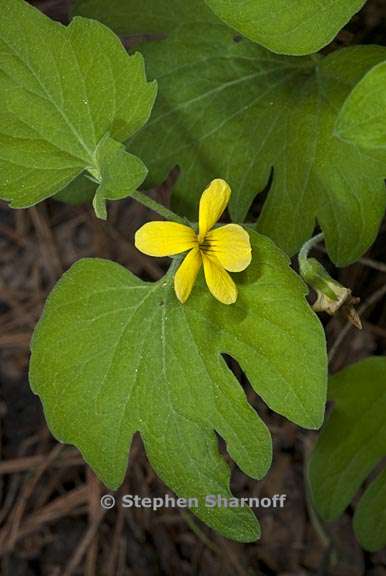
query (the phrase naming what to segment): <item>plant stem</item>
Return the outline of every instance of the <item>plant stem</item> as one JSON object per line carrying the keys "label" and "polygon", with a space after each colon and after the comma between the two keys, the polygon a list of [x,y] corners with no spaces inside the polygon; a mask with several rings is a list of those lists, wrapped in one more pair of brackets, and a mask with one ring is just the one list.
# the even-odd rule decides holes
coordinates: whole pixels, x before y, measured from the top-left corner
{"label": "plant stem", "polygon": [[322,60],[323,56],[320,54],[311,54],[310,57],[314,62],[318,63]]}
{"label": "plant stem", "polygon": [[318,243],[324,239],[324,233],[322,232],[309,240],[303,245],[298,255],[299,268],[302,275],[305,270],[307,266],[308,255],[311,249]]}
{"label": "plant stem", "polygon": [[182,224],[186,225],[186,221],[181,217],[148,196],[142,192],[136,191],[131,194],[131,197],[148,208],[154,211],[167,220],[176,222]]}

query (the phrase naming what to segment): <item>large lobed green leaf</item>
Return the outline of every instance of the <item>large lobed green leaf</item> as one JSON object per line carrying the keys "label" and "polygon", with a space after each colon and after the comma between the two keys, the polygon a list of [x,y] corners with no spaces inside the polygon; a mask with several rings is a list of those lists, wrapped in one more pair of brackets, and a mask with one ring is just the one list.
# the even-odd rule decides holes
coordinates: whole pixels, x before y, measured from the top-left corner
{"label": "large lobed green leaf", "polygon": [[[348,367],[331,378],[329,385],[329,398],[335,402],[333,411],[323,429],[309,464],[309,475],[313,498],[317,510],[325,520],[333,520],[339,517],[350,503],[366,478],[386,454],[386,357],[373,357]],[[360,542],[365,549],[376,550],[386,546],[386,471],[384,470],[370,483],[356,508],[354,519],[354,528]]]}
{"label": "large lobed green leaf", "polygon": [[143,0],[139,3],[135,3],[131,0],[109,0],[108,6],[104,0],[74,0],[72,14],[87,17],[91,17],[101,21],[121,35],[130,34],[140,34],[147,33],[153,35],[168,34],[174,31],[181,25],[203,23],[201,24],[218,23],[218,19],[207,6],[204,0],[192,0],[188,2],[181,0]]}
{"label": "large lobed green leaf", "polygon": [[359,83],[355,87],[348,97],[342,108],[338,117],[336,131],[338,136],[347,141],[361,146],[366,149],[382,151],[385,159],[386,145],[386,62],[382,62],[369,71]]}
{"label": "large lobed green leaf", "polygon": [[338,32],[364,4],[367,0],[301,0],[238,0],[205,0],[216,14],[228,24],[250,39],[277,53],[297,55],[304,55],[316,52],[330,42]]}
{"label": "large lobed green leaf", "polygon": [[[3,0],[1,7],[0,33],[0,197],[10,201],[12,207],[27,207],[55,194],[86,170],[101,184],[96,203],[98,213],[103,216],[105,199],[113,199],[127,195],[141,184],[148,172],[140,159],[126,153],[122,143],[143,126],[150,114],[156,94],[156,84],[146,82],[143,59],[139,53],[129,57],[116,36],[100,23],[78,17],[66,28],[48,18],[22,0]],[[108,170],[113,156],[125,165],[125,180]]]}
{"label": "large lobed green leaf", "polygon": [[243,220],[254,198],[266,187],[273,167],[273,180],[258,223],[258,230],[268,235],[292,256],[311,235],[317,222],[325,232],[329,254],[336,264],[345,265],[357,259],[371,244],[376,236],[386,203],[384,180],[386,165],[353,144],[343,142],[334,135],[337,114],[351,90],[369,69],[386,58],[386,49],[379,47],[358,47],[340,51],[323,58],[317,56],[295,58],[275,55],[247,40],[235,42],[233,32],[214,17],[202,0],[193,0],[189,3],[173,0],[170,12],[163,1],[147,0],[138,9],[135,0],[113,0],[107,5],[97,0],[79,0],[77,11],[100,18],[121,33],[168,32],[167,40],[142,45],[150,75],[159,81],[160,93],[151,121],[130,142],[131,149],[145,160],[150,172],[149,184],[159,182],[176,163],[183,169],[176,190],[175,207],[193,218],[200,194],[208,181],[219,176],[226,178],[232,186],[233,192],[230,210],[233,220]]}
{"label": "large lobed green leaf", "polygon": [[78,446],[87,461],[107,486],[117,488],[123,481],[132,434],[139,431],[151,464],[166,484],[180,496],[200,498],[200,508],[192,511],[227,537],[250,542],[259,536],[259,526],[249,508],[206,508],[202,501],[208,493],[230,497],[229,481],[230,471],[219,453],[215,431],[225,440],[229,455],[246,474],[258,479],[265,474],[271,463],[271,440],[267,428],[249,404],[243,391],[221,355],[225,353],[237,359],[254,389],[272,409],[305,428],[317,428],[322,424],[326,390],[326,360],[324,335],[321,325],[305,300],[305,285],[288,266],[288,259],[266,238],[251,231],[253,262],[246,272],[236,275],[239,291],[237,303],[231,306],[222,305],[213,298],[201,280],[184,306],[175,297],[171,273],[156,283],[145,283],[114,262],[95,259],[80,260],[67,272],[49,297],[44,314],[33,336],[30,373],[31,387],[42,399],[50,428],[58,439]]}

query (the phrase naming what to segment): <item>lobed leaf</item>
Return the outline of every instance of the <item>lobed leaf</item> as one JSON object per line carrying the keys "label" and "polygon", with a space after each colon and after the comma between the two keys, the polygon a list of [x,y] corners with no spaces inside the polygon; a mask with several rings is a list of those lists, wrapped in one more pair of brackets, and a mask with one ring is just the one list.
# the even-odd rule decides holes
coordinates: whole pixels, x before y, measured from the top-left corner
{"label": "lobed leaf", "polygon": [[290,255],[294,254],[312,234],[316,224],[320,225],[326,236],[329,255],[337,265],[345,265],[357,260],[373,242],[384,214],[386,199],[384,180],[386,172],[385,163],[365,152],[358,145],[342,142],[334,133],[337,114],[351,90],[374,65],[385,59],[386,49],[379,47],[355,47],[336,52],[324,58],[316,56],[295,58],[275,55],[247,40],[235,42],[234,33],[215,19],[202,0],[185,3],[175,0],[166,14],[164,2],[146,0],[140,11],[133,0],[124,3],[113,0],[107,6],[97,0],[80,0],[77,6],[81,13],[101,18],[120,33],[150,32],[158,34],[163,30],[170,35],[166,40],[145,44],[141,49],[145,56],[150,75],[157,78],[161,90],[151,121],[130,142],[131,149],[145,160],[150,172],[149,185],[163,180],[175,163],[181,167],[182,173],[177,185],[174,201],[175,208],[193,219],[200,195],[207,182],[220,175],[230,181],[233,191],[230,209],[233,221],[243,221],[254,198],[270,184],[270,189],[257,225],[259,231],[268,235]]}
{"label": "lobed leaf", "polygon": [[237,275],[239,295],[236,305],[224,306],[215,300],[200,280],[187,304],[181,305],[174,294],[171,272],[156,283],[143,282],[119,265],[105,260],[89,259],[79,261],[64,276],[50,296],[33,338],[30,377],[32,389],[41,397],[50,428],[57,439],[76,445],[105,484],[114,489],[122,483],[127,465],[127,456],[133,433],[140,432],[150,462],[163,481],[180,496],[200,498],[200,508],[193,510],[202,520],[228,537],[242,541],[254,541],[260,533],[255,517],[248,508],[207,508],[202,501],[208,493],[230,497],[229,480],[230,472],[219,452],[216,433],[225,440],[229,455],[244,472],[254,478],[262,478],[271,464],[271,439],[266,427],[248,402],[244,392],[221,356],[225,353],[238,360],[255,390],[272,409],[304,427],[317,428],[322,424],[326,389],[326,359],[324,334],[320,323],[304,299],[305,285],[288,266],[288,259],[266,238],[251,231],[253,262],[246,272]]}
{"label": "lobed leaf", "polygon": [[91,203],[95,195],[97,187],[94,181],[92,181],[86,174],[82,174],[75,178],[66,188],[55,194],[54,199],[68,204],[77,205],[85,203]]}
{"label": "lobed leaf", "polygon": [[251,40],[256,42],[277,53],[297,55],[304,55],[316,52],[332,41],[339,31],[364,4],[367,0],[324,0],[322,4],[319,0],[296,0],[290,3],[286,0],[229,0],[205,0],[211,9],[226,23]]}
{"label": "lobed leaf", "polygon": [[[339,517],[350,503],[367,477],[386,454],[386,426],[385,422],[386,404],[386,357],[372,357],[346,368],[331,378],[329,385],[329,397],[335,404],[331,415],[323,428],[309,464],[309,476],[313,499],[316,509],[325,520],[333,520]],[[386,544],[386,474],[384,470],[369,485],[357,506],[354,517],[354,529],[362,546],[369,550],[382,549]]]}
{"label": "lobed leaf", "polygon": [[[143,59],[139,53],[129,57],[116,36],[100,23],[76,17],[67,28],[51,20],[22,0],[3,0],[0,28],[0,170],[2,177],[0,185],[0,197],[9,201],[12,207],[27,207],[59,192],[86,170],[103,186],[98,193],[100,208],[103,212],[105,200],[121,197],[135,190],[145,178],[147,171],[142,162],[125,153],[121,143],[134,134],[148,120],[155,98],[156,84],[146,82]],[[109,185],[105,186],[105,175],[111,155],[107,159],[106,146],[130,166],[124,184],[118,175],[109,175]]]}
{"label": "lobed leaf", "polygon": [[159,36],[173,32],[181,25],[204,23],[218,24],[218,19],[208,7],[204,0],[192,0],[188,3],[181,0],[159,0],[141,0],[140,4],[132,1],[110,0],[107,7],[105,0],[74,0],[72,14],[94,18],[101,21],[121,35],[139,35],[146,34]]}
{"label": "lobed leaf", "polygon": [[361,146],[367,149],[373,149],[382,152],[386,152],[386,62],[382,62],[371,69],[355,87],[349,95],[342,108],[338,117],[336,131],[338,136],[344,140]]}

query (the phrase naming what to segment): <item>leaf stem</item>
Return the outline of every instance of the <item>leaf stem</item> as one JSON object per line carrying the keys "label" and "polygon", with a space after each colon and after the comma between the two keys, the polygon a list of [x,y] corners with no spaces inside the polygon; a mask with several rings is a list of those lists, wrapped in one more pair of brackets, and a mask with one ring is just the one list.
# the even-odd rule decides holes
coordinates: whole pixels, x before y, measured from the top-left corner
{"label": "leaf stem", "polygon": [[181,217],[172,211],[151,198],[142,192],[136,191],[131,194],[131,197],[148,208],[159,214],[162,217],[167,220],[176,222],[182,224],[186,225],[186,221]]}

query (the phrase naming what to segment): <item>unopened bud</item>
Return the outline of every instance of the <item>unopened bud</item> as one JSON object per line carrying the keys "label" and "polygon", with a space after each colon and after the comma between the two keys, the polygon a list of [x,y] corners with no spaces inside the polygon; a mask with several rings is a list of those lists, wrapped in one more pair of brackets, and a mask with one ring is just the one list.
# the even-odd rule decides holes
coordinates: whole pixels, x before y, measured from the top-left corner
{"label": "unopened bud", "polygon": [[318,312],[325,312],[331,316],[335,315],[340,310],[350,322],[359,329],[362,329],[362,324],[358,313],[354,307],[361,299],[353,297],[350,289],[345,287],[331,277],[322,265],[314,258],[308,258],[301,264],[301,273],[304,279],[316,292],[317,298],[313,305],[313,309]]}

